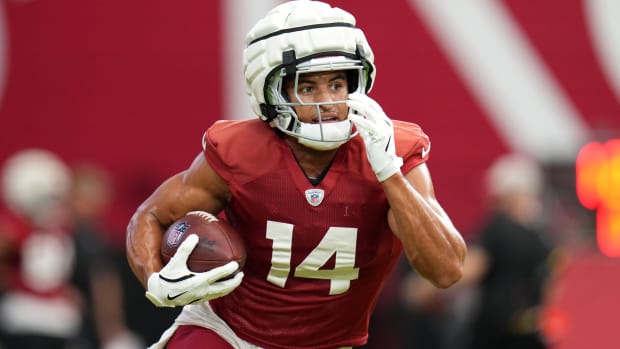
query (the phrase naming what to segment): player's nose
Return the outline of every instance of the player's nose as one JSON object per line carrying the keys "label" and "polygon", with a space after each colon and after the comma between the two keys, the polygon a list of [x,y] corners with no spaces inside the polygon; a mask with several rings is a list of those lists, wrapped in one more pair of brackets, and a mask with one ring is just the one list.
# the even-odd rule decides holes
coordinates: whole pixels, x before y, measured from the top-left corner
{"label": "player's nose", "polygon": [[329,86],[325,85],[321,85],[317,90],[317,101],[320,102],[332,102],[336,100],[334,92]]}

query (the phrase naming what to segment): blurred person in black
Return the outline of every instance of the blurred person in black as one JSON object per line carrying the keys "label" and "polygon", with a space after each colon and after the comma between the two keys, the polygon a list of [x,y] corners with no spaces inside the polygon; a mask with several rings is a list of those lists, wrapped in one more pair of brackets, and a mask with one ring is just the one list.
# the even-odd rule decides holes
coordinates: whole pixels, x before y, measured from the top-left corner
{"label": "blurred person in black", "polygon": [[497,159],[489,168],[484,179],[489,207],[484,222],[468,243],[469,249],[464,265],[462,279],[449,289],[436,289],[430,282],[414,272],[407,270],[401,274],[396,268],[392,283],[400,285],[400,292],[383,293],[372,323],[371,332],[390,337],[371,340],[365,349],[384,348],[386,343],[399,343],[388,348],[443,349],[538,349],[545,348],[544,340],[539,333],[538,312],[544,300],[545,291],[553,271],[555,253],[547,231],[543,225],[542,196],[544,177],[539,164],[524,155],[508,154]]}
{"label": "blurred person in black", "polygon": [[539,309],[544,299],[545,288],[550,274],[550,258],[552,250],[552,244],[543,225],[542,194],[544,176],[539,164],[527,157],[519,154],[508,154],[497,159],[488,170],[486,177],[486,183],[490,206],[488,217],[477,235],[477,241],[472,245],[465,268],[470,279],[479,281],[479,304],[473,318],[472,349],[537,349],[546,347],[539,330]]}
{"label": "blurred person in black", "polygon": [[179,309],[155,309],[150,302],[144,298],[144,291],[133,275],[128,266],[123,245],[117,241],[108,220],[119,189],[127,192],[138,190],[141,196],[146,195],[140,192],[142,186],[153,181],[147,176],[142,175],[132,179],[130,187],[120,187],[106,168],[91,162],[84,162],[73,166],[73,185],[70,198],[71,213],[73,218],[72,229],[76,253],[76,263],[71,281],[84,294],[85,306],[83,317],[83,326],[77,339],[73,341],[71,349],[96,348],[108,349],[116,348],[121,349],[144,348],[148,342],[155,342],[179,313]]}
{"label": "blurred person in black", "polygon": [[73,168],[73,183],[69,202],[72,216],[72,235],[76,252],[76,260],[72,279],[73,283],[81,292],[86,300],[83,315],[83,324],[78,338],[72,343],[73,347],[82,349],[109,348],[137,349],[145,346],[144,341],[126,327],[123,300],[123,288],[121,274],[109,240],[110,233],[104,222],[104,217],[109,208],[113,194],[113,187],[108,173],[102,168],[94,164],[83,163]]}

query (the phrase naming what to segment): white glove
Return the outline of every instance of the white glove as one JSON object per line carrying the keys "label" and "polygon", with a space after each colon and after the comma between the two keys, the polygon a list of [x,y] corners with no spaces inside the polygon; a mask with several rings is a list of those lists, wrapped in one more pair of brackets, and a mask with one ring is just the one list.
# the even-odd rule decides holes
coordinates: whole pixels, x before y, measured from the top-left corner
{"label": "white glove", "polygon": [[170,307],[181,306],[192,303],[200,303],[227,295],[240,285],[244,274],[240,272],[230,279],[218,281],[231,275],[240,268],[238,263],[234,261],[206,272],[196,273],[189,270],[187,266],[187,259],[199,241],[197,234],[191,234],[179,247],[167,264],[158,272],[152,274],[148,280],[146,296],[152,303],[159,307]]}
{"label": "white glove", "polygon": [[378,103],[366,95],[358,93],[351,93],[347,105],[360,114],[349,113],[349,118],[356,126],[366,146],[368,160],[379,182],[383,182],[396,173],[400,172],[400,168],[403,163],[402,159],[396,155],[395,148],[393,124],[389,118]]}

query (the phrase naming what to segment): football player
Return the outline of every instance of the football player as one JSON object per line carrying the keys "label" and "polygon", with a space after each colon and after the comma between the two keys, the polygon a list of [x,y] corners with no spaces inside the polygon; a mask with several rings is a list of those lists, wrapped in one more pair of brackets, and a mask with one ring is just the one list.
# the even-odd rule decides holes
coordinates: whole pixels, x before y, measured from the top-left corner
{"label": "football player", "polygon": [[[427,163],[430,140],[417,124],[390,120],[378,103],[367,96],[375,80],[374,55],[362,31],[355,26],[355,18],[348,12],[319,1],[289,1],[274,8],[248,32],[244,54],[244,71],[251,104],[259,119],[215,122],[204,134],[203,150],[186,170],[168,179],[139,207],[128,226],[127,251],[130,264],[147,291],[146,295],[156,306],[185,306],[173,325],[152,348],[336,348],[359,346],[367,342],[369,320],[382,286],[403,251],[414,269],[438,287],[449,287],[461,277],[466,244],[435,197]],[[247,263],[240,273],[236,261],[204,273],[191,272],[185,262],[197,242],[196,235],[186,239],[170,262],[163,267],[159,251],[164,228],[193,209],[217,213],[224,211],[227,219],[242,233],[247,252]]]}
{"label": "football player", "polygon": [[58,155],[47,150],[36,148],[26,148],[13,153],[3,164],[0,172],[2,197],[0,201],[0,320],[1,348],[30,348],[43,347],[53,349],[66,348],[80,329],[82,316],[81,305],[77,297],[78,292],[71,280],[75,251],[70,231],[67,226],[69,221],[67,200],[72,183],[70,168]]}

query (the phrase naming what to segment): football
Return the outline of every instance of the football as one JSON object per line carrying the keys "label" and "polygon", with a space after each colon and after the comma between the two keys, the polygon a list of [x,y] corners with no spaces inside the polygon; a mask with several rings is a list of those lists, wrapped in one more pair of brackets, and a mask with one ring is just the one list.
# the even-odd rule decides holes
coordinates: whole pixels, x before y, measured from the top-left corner
{"label": "football", "polygon": [[243,241],[239,233],[226,221],[219,219],[210,213],[203,211],[192,211],[170,225],[163,236],[161,247],[161,254],[164,265],[168,262],[183,241],[192,234],[196,234],[199,238],[199,242],[188,258],[188,268],[194,272],[204,272],[232,261],[238,261],[241,270],[245,264],[246,252]]}

